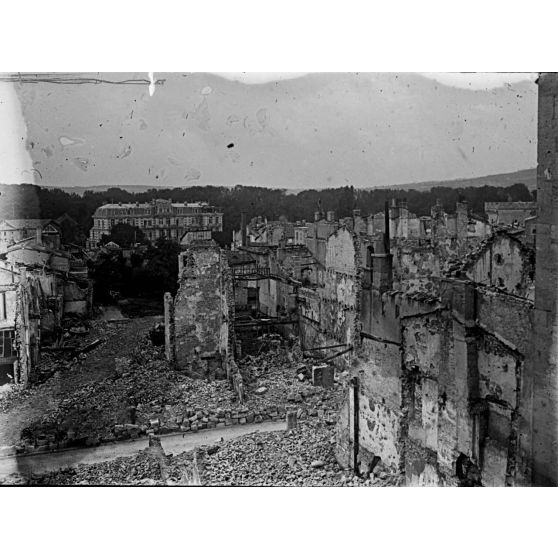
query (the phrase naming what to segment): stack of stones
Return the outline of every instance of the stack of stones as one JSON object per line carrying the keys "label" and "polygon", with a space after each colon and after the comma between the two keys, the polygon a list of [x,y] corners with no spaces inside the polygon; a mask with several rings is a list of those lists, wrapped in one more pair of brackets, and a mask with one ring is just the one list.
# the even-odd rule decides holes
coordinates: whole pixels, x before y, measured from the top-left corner
{"label": "stack of stones", "polygon": [[213,410],[209,410],[198,408],[194,408],[186,409],[183,415],[175,416],[162,421],[159,418],[150,420],[150,428],[145,432],[148,434],[162,434],[179,431],[184,432],[190,431],[195,432],[202,429],[221,428],[237,424],[256,423],[273,420],[283,420],[285,417],[285,407],[281,406],[271,406],[255,411],[242,406],[240,409],[226,409],[220,408]]}

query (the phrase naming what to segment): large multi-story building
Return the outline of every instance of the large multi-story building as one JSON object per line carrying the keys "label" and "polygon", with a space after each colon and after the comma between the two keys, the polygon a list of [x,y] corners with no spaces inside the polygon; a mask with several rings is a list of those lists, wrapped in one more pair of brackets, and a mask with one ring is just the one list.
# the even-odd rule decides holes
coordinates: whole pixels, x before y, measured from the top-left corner
{"label": "large multi-story building", "polygon": [[89,233],[88,248],[96,248],[103,235],[109,235],[113,226],[123,223],[137,227],[144,233],[148,240],[154,241],[162,237],[179,242],[182,237],[186,232],[197,231],[208,231],[217,232],[222,231],[222,221],[223,213],[217,208],[202,202],[190,203],[173,203],[169,200],[156,199],[148,203],[130,203],[106,204],[98,208],[93,216],[93,226]]}

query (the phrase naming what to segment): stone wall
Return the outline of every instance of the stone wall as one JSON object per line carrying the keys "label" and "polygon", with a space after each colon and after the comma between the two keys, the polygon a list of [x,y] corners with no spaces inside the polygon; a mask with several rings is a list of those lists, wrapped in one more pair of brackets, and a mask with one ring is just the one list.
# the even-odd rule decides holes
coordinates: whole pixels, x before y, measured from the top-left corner
{"label": "stone wall", "polygon": [[194,376],[211,377],[227,377],[228,361],[230,354],[230,332],[234,302],[232,298],[232,281],[227,261],[224,253],[214,242],[191,244],[179,255],[180,263],[179,288],[173,304],[174,322],[174,357],[176,366],[187,371]]}

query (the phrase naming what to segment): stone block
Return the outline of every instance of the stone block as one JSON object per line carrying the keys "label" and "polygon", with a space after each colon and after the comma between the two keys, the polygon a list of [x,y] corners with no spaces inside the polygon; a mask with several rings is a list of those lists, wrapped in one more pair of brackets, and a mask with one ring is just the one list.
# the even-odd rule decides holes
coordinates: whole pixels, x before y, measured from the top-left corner
{"label": "stone block", "polygon": [[297,408],[293,408],[286,411],[286,428],[288,431],[296,429],[298,426]]}

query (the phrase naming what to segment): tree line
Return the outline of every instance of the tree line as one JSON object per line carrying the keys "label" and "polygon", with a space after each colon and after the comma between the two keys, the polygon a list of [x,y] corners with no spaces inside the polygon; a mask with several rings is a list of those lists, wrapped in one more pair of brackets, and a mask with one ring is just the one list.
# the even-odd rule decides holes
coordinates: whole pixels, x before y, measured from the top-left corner
{"label": "tree line", "polygon": [[15,192],[0,191],[0,218],[56,218],[65,213],[76,221],[78,230],[67,233],[76,235],[75,241],[83,243],[92,224],[92,217],[96,209],[105,203],[144,203],[156,198],[170,199],[174,202],[205,202],[223,209],[223,232],[215,235],[216,240],[225,247],[231,243],[233,231],[240,229],[241,213],[245,211],[248,219],[260,215],[274,221],[282,216],[292,221],[313,220],[314,212],[320,208],[324,211],[334,210],[337,218],[351,215],[353,209],[359,209],[364,216],[382,211],[386,200],[395,198],[407,200],[408,210],[418,215],[429,215],[431,207],[439,201],[447,212],[454,212],[457,201],[466,200],[472,212],[484,214],[484,202],[505,201],[530,201],[535,198],[524,184],[515,184],[508,187],[496,187],[488,185],[481,187],[452,188],[444,186],[435,187],[427,191],[392,189],[358,189],[351,186],[318,190],[305,190],[293,193],[288,190],[238,185],[232,188],[220,186],[195,186],[183,188],[152,189],[142,192],[131,192],[113,186],[104,191],[87,190],[81,195],[54,188],[47,188],[30,185],[14,186]]}

